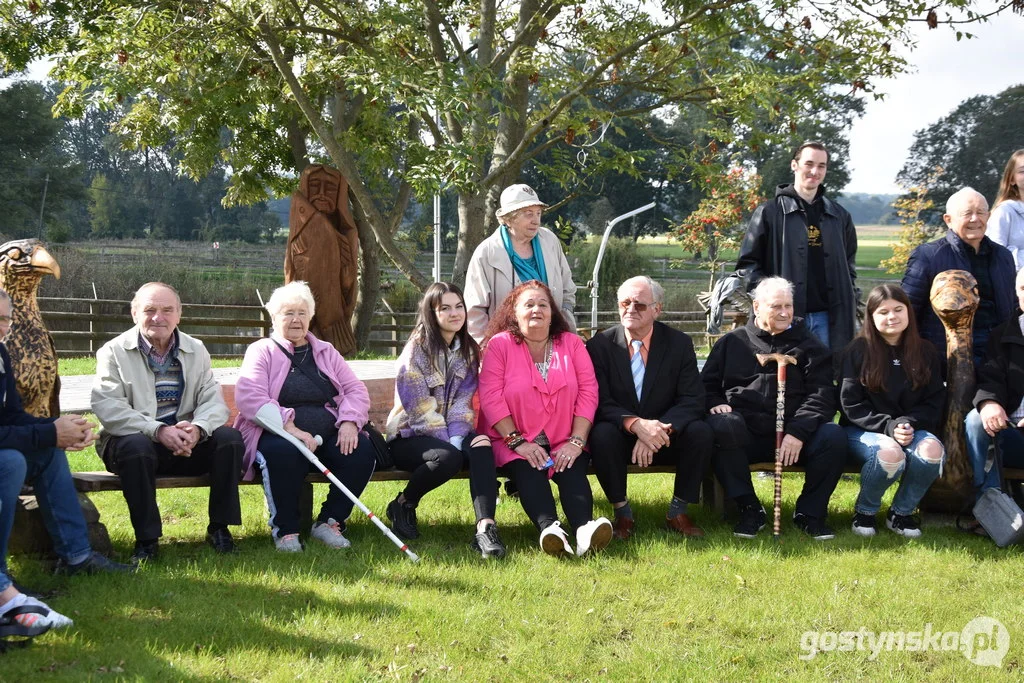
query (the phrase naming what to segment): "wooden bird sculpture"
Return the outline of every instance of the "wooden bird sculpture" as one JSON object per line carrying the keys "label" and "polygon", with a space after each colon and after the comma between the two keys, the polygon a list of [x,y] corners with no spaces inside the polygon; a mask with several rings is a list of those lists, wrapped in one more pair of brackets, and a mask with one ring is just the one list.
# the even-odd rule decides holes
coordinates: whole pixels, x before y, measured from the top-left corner
{"label": "wooden bird sculpture", "polygon": [[975,368],[973,362],[973,320],[980,301],[976,279],[971,273],[961,270],[950,270],[940,273],[934,278],[930,292],[930,300],[932,307],[945,329],[947,353],[947,397],[941,439],[947,452],[942,475],[932,486],[926,498],[925,508],[957,512],[973,490],[973,471],[966,452],[964,417],[971,410],[976,386]]}
{"label": "wooden bird sculpture", "polygon": [[59,279],[60,269],[57,262],[37,239],[12,240],[0,246],[0,287],[10,295],[12,306],[12,324],[5,342],[11,359],[18,389],[27,413],[41,417],[56,417],[60,415],[59,402],[60,384],[57,352],[52,338],[44,324],[37,300],[37,291],[43,277],[50,274]]}

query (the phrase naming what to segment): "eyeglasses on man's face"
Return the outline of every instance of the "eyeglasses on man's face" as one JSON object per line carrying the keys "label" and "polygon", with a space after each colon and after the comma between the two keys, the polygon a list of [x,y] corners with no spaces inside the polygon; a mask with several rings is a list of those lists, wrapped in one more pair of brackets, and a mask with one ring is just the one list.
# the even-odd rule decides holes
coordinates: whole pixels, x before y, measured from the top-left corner
{"label": "eyeglasses on man's face", "polygon": [[619,301],[619,307],[624,311],[628,310],[632,306],[635,311],[639,313],[645,312],[649,307],[655,305],[652,303],[645,303],[634,300],[627,299],[625,300]]}

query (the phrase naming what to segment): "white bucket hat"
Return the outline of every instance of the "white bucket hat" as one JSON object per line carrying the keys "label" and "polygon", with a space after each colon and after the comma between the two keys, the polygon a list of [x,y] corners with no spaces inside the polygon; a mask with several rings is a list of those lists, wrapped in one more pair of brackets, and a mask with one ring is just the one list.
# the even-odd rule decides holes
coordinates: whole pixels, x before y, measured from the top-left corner
{"label": "white bucket hat", "polygon": [[540,206],[546,208],[549,206],[541,201],[535,191],[529,185],[523,184],[516,184],[508,187],[503,190],[500,196],[500,206],[495,215],[500,218],[519,209],[531,206]]}

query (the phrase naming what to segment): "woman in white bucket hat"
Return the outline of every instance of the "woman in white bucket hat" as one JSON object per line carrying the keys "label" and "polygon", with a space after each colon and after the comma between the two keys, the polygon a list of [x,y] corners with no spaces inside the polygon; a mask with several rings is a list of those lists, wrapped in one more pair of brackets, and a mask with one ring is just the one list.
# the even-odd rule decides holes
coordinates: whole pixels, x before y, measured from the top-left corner
{"label": "woman in white bucket hat", "polygon": [[464,295],[467,308],[469,333],[475,340],[481,341],[491,315],[516,285],[535,278],[550,287],[554,300],[574,333],[576,329],[574,313],[576,286],[559,240],[553,232],[541,226],[541,214],[547,206],[529,185],[515,184],[504,189],[500,197],[500,207],[495,213],[501,224],[493,233],[479,244],[469,263]]}

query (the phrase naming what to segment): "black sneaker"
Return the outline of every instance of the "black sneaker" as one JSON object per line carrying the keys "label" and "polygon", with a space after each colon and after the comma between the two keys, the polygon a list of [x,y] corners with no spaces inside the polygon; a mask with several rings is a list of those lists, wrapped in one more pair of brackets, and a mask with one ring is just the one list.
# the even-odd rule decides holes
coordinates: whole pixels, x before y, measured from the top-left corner
{"label": "black sneaker", "polygon": [[236,551],[236,547],[231,534],[227,528],[220,528],[206,534],[206,541],[217,553],[226,554],[232,553]]}
{"label": "black sneaker", "polygon": [[815,540],[830,540],[835,538],[835,532],[821,519],[807,516],[802,513],[795,513],[793,519],[794,525]]}
{"label": "black sneaker", "polygon": [[910,515],[900,515],[895,513],[891,508],[886,515],[886,527],[901,536],[909,538],[916,538],[922,535],[920,519]]}
{"label": "black sneaker", "polygon": [[760,504],[746,505],[740,509],[740,520],[733,530],[734,535],[738,537],[751,539],[756,537],[757,533],[765,527],[767,518],[764,508]]}
{"label": "black sneaker", "polygon": [[71,576],[83,574],[89,575],[99,573],[128,573],[136,571],[136,566],[114,562],[94,550],[85,561],[70,566],[64,560],[60,560],[55,569],[56,574]]}
{"label": "black sneaker", "polygon": [[476,533],[470,547],[481,553],[482,557],[487,558],[491,557],[498,558],[504,557],[506,553],[506,548],[499,536],[497,528],[495,524],[491,523],[486,526],[483,532]]}
{"label": "black sneaker", "polygon": [[395,533],[402,538],[408,540],[417,539],[420,535],[417,527],[416,508],[405,503],[401,503],[397,497],[387,506],[386,513],[392,524]]}
{"label": "black sneaker", "polygon": [[130,557],[131,563],[138,564],[144,561],[151,561],[156,559],[159,554],[159,544],[158,540],[141,541],[137,540],[135,544],[134,549]]}
{"label": "black sneaker", "polygon": [[875,515],[870,515],[857,512],[854,516],[851,527],[852,530],[856,535],[864,537],[871,537],[875,535],[877,524]]}

